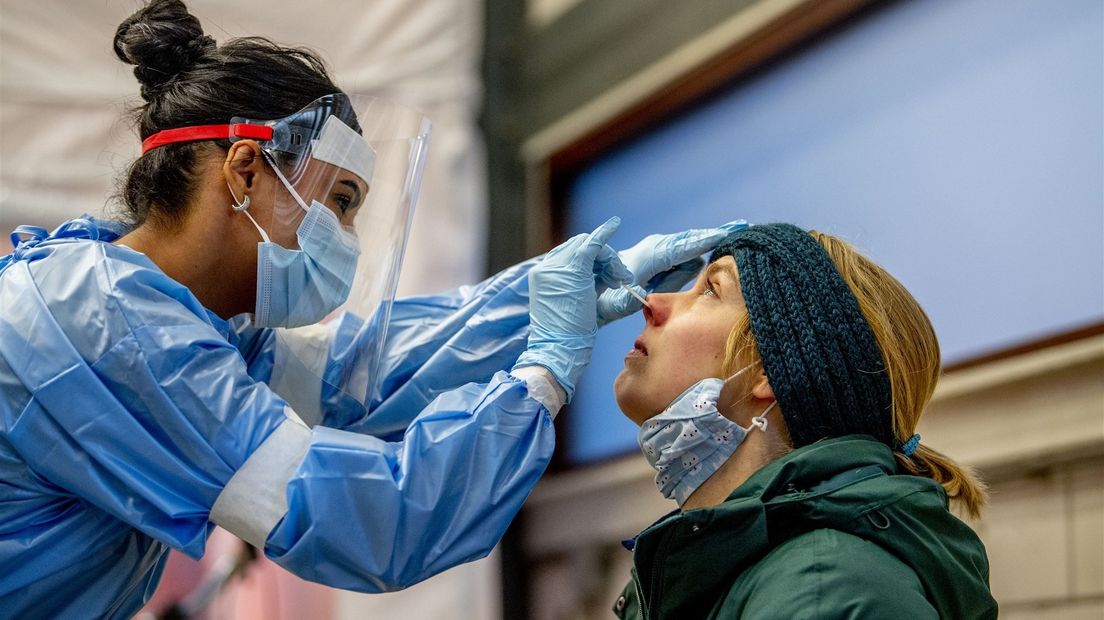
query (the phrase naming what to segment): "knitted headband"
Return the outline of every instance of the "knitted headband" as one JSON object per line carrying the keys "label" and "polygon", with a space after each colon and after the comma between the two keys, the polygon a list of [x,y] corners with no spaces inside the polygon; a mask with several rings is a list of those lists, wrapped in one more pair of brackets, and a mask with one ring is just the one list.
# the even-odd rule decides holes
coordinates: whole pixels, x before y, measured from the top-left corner
{"label": "knitted headband", "polygon": [[766,374],[782,411],[795,447],[807,445],[821,439],[852,434],[868,434],[892,448],[898,447],[892,429],[891,386],[879,346],[852,293],[824,248],[807,232],[790,224],[755,225],[732,234],[713,251],[711,262],[728,255],[734,256],[751,325]]}

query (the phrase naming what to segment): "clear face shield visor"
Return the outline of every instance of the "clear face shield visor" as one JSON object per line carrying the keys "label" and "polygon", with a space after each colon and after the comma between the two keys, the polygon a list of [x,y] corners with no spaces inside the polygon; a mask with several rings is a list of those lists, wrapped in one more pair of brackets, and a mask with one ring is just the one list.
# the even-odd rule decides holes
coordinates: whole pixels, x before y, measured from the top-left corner
{"label": "clear face shield visor", "polygon": [[268,258],[261,247],[258,290],[260,296],[267,263],[279,265],[284,256],[303,258],[297,251],[304,253],[310,266],[302,276],[304,293],[281,294],[272,302],[289,304],[279,311],[297,319],[288,325],[303,325],[317,320],[338,306],[356,312],[364,321],[344,321],[341,336],[342,345],[349,348],[342,360],[341,377],[331,377],[318,343],[318,328],[277,330],[278,355],[289,356],[287,372],[310,372],[365,404],[378,382],[378,370],[387,335],[386,331],[422,175],[431,123],[418,111],[372,97],[335,94],[322,97],[295,114],[276,120],[232,119],[232,127],[248,127],[239,133],[265,136],[271,128],[271,138],[256,140],[279,182],[269,184],[273,189],[270,198],[273,207],[255,221],[270,239],[274,256]]}

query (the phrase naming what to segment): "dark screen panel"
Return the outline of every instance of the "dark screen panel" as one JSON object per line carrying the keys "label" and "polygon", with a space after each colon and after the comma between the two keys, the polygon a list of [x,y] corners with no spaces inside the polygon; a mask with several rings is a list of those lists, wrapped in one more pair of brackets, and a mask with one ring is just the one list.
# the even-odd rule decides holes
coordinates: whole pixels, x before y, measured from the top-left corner
{"label": "dark screen panel", "polygon": [[[1104,71],[1101,3],[1094,0],[1048,1],[947,0],[939,2],[902,2],[880,11],[781,65],[660,126],[590,165],[570,188],[567,203],[567,234],[590,230],[615,213],[625,221],[613,244],[621,248],[650,233],[713,225],[741,217],[752,222],[787,221],[845,237],[896,275],[928,309],[949,363],[1104,319]],[[582,464],[635,449],[636,426],[621,417],[613,398],[612,382],[643,323],[639,314],[602,330],[591,366],[580,384],[569,419],[568,462]]]}

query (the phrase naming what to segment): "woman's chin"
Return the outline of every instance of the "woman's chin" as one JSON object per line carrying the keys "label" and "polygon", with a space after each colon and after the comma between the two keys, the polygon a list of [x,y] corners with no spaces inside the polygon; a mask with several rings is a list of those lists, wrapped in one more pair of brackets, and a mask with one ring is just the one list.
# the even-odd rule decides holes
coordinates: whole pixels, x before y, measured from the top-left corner
{"label": "woman's chin", "polygon": [[640,425],[655,414],[644,400],[642,390],[633,386],[638,383],[632,373],[624,369],[616,378],[614,384],[615,398],[619,408],[625,417]]}

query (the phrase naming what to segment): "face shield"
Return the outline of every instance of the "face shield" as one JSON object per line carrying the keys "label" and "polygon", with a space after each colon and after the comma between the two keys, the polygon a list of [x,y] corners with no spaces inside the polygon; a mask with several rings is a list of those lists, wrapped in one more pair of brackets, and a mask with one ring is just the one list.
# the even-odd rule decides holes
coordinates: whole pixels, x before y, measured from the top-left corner
{"label": "face shield", "polygon": [[[318,339],[333,331],[311,327],[277,330],[277,374],[307,374],[319,377],[362,402],[375,386],[389,318],[422,173],[431,123],[416,111],[375,98],[337,94],[324,96],[297,113],[275,120],[232,119],[231,140],[256,139],[279,182],[273,184],[272,211],[255,221],[267,234],[271,243],[262,244],[258,276],[258,296],[263,294],[266,264],[278,271],[287,267],[280,262],[298,260],[308,264],[301,275],[291,276],[293,291],[280,291],[269,300],[259,299],[258,312],[264,303],[287,304],[278,311],[295,319],[284,324],[299,325],[316,321],[339,304],[358,312],[362,321],[342,321],[341,343],[349,349],[342,358],[340,377],[329,377],[336,371],[325,363],[334,352]],[[303,280],[302,287],[296,290],[295,278]],[[266,256],[264,246],[271,246],[271,256]]]}

